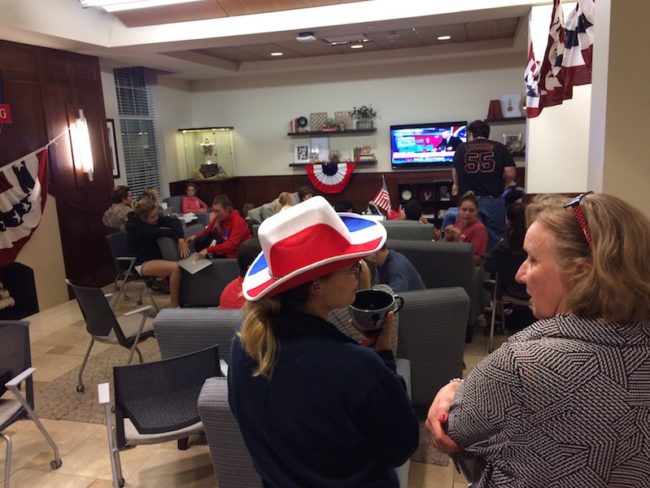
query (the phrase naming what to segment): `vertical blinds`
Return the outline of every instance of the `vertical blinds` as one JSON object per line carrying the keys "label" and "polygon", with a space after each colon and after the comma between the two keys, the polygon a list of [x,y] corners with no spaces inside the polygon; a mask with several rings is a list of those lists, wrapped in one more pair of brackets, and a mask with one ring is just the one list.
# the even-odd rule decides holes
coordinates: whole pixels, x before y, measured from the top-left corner
{"label": "vertical blinds", "polygon": [[124,154],[127,182],[136,198],[147,187],[155,187],[160,193],[160,183],[159,162],[153,104],[151,87],[147,80],[147,74],[144,68],[140,67],[114,69],[114,75],[120,120],[123,150]]}

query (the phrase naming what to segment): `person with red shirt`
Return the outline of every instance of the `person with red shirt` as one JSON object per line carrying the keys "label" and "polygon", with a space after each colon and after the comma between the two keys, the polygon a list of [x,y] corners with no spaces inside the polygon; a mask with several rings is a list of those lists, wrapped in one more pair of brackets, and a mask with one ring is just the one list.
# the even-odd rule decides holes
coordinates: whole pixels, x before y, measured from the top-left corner
{"label": "person with red shirt", "polygon": [[200,199],[197,195],[197,187],[192,183],[188,183],[185,187],[185,196],[182,197],[181,202],[181,208],[183,213],[204,213],[208,211],[207,204]]}
{"label": "person with red shirt", "polygon": [[205,229],[195,234],[187,239],[188,241],[197,240],[196,249],[204,257],[209,253],[216,257],[236,258],[239,246],[243,242],[253,237],[247,224],[238,211],[234,209],[230,200],[225,194],[215,196],[212,205],[212,211],[213,217],[211,221]]}
{"label": "person with red shirt", "polygon": [[469,242],[472,246],[474,257],[474,265],[480,266],[487,252],[489,238],[487,229],[478,218],[479,206],[475,195],[471,190],[462,196],[460,200],[459,213],[459,217],[454,225],[448,225],[444,230],[444,240],[452,242]]}
{"label": "person with red shirt", "polygon": [[219,299],[219,307],[223,309],[238,309],[242,308],[246,301],[243,295],[242,285],[245,274],[257,256],[262,252],[259,240],[252,238],[242,243],[237,254],[237,260],[240,271],[240,276],[231,281],[223,290]]}

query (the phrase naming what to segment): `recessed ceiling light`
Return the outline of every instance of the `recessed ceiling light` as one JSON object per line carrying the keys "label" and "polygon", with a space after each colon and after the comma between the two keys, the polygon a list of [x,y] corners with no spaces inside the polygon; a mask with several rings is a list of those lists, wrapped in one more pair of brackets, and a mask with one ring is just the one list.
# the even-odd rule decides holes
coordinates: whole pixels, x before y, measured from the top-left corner
{"label": "recessed ceiling light", "polygon": [[352,49],[359,49],[364,48],[364,45],[362,44],[353,44],[349,47]]}
{"label": "recessed ceiling light", "polygon": [[437,36],[437,40],[441,41],[450,40],[452,36],[448,35]]}
{"label": "recessed ceiling light", "polygon": [[282,56],[283,56],[284,53],[282,52],[271,52],[270,55],[273,56],[277,56],[275,57]]}
{"label": "recessed ceiling light", "polygon": [[312,42],[317,40],[317,39],[313,32],[309,31],[304,31],[306,32],[301,32],[296,35],[296,40],[300,42]]}
{"label": "recessed ceiling light", "polygon": [[80,0],[82,7],[100,7],[109,12],[113,12],[146,8],[158,7],[162,6],[194,2],[199,0]]}

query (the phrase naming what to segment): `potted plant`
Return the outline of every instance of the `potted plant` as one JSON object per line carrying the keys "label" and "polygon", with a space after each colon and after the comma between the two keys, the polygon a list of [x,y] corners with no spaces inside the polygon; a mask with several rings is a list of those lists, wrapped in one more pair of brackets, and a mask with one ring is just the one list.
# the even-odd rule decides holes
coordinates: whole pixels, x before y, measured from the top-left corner
{"label": "potted plant", "polygon": [[355,107],[354,106],[352,114],[356,122],[356,129],[373,129],[373,120],[378,114],[372,106],[361,105],[363,106]]}

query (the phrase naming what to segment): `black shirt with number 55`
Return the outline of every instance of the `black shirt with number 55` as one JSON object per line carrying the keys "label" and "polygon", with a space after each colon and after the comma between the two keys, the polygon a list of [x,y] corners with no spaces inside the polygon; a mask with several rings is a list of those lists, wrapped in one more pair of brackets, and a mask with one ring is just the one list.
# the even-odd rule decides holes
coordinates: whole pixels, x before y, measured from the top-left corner
{"label": "black shirt with number 55", "polygon": [[459,192],[459,196],[471,190],[478,196],[484,196],[500,197],[504,190],[504,167],[515,166],[512,156],[506,146],[498,142],[482,138],[478,138],[460,145],[454,155],[453,165],[457,173]]}

